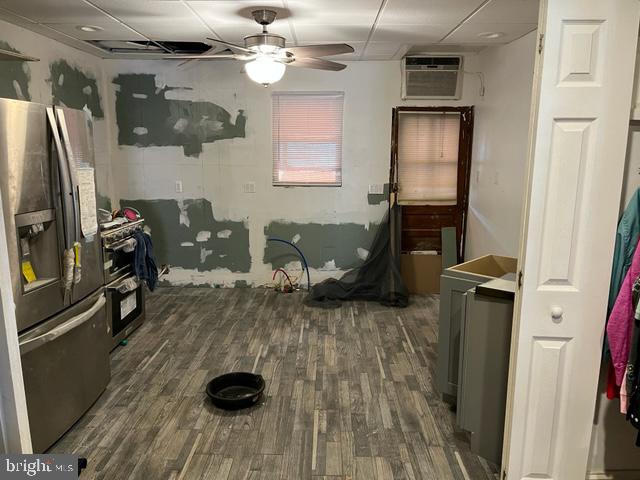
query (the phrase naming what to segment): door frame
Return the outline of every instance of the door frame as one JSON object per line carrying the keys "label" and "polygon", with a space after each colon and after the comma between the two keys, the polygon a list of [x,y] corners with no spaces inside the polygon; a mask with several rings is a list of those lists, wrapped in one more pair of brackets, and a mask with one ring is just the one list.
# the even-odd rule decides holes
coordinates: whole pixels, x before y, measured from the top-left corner
{"label": "door frame", "polygon": [[394,192],[397,199],[399,177],[398,172],[399,115],[403,112],[415,112],[458,113],[460,117],[458,148],[457,196],[456,205],[435,205],[403,204],[402,215],[406,215],[408,210],[414,210],[416,215],[450,215],[454,217],[455,221],[453,225],[456,229],[456,253],[458,262],[464,261],[469,198],[474,126],[474,106],[397,106],[392,109],[392,133],[390,179],[390,191]]}
{"label": "door frame", "polygon": [[[530,314],[523,320],[522,311],[523,298],[527,294],[522,289],[523,270],[526,258],[529,219],[531,212],[531,202],[534,160],[536,153],[536,142],[539,119],[539,112],[541,93],[547,24],[546,19],[550,4],[558,4],[563,0],[540,0],[539,17],[532,97],[532,105],[530,117],[527,167],[525,175],[525,192],[522,211],[521,232],[518,261],[518,282],[514,310],[511,344],[509,373],[502,462],[500,474],[500,479],[515,480],[529,478],[529,473],[536,476],[538,472],[530,472],[523,476],[524,472],[514,472],[508,467],[512,449],[522,447],[522,439],[513,438],[513,422],[521,419],[514,417],[516,389],[516,376],[531,368],[530,362],[517,365],[518,350],[520,337],[523,326],[534,324]],[[600,372],[598,371],[586,372],[589,376],[588,383],[593,385],[591,396],[581,397],[580,402],[586,402],[595,405],[598,394],[597,381]],[[598,300],[597,304],[582,293],[584,302],[591,302],[590,308],[599,311],[606,312],[606,303]],[[608,200],[617,205],[620,203],[620,189],[610,189]],[[616,161],[614,172],[622,178],[625,167],[625,161]],[[610,269],[598,269],[589,273],[609,279]],[[592,360],[600,363],[601,350],[594,350]],[[630,68],[630,75],[626,79],[633,85],[635,68]],[[563,464],[581,460],[563,457]],[[577,470],[584,468],[585,476],[588,472],[588,465],[579,464]],[[635,67],[637,46],[634,44],[633,61]],[[628,48],[628,43],[619,42],[620,49]],[[605,326],[603,319],[600,341],[602,340]],[[629,115],[631,108],[631,97],[629,96],[629,110],[624,115]],[[611,231],[611,246],[612,248],[615,231]],[[545,476],[545,478],[560,480],[554,476]],[[536,317],[536,323],[544,320]],[[555,433],[551,440],[556,440]],[[635,11],[636,19],[639,12]],[[628,138],[626,130],[624,137]],[[578,442],[583,439],[573,439]],[[535,271],[528,274],[535,275]],[[631,92],[620,92],[624,94]]]}

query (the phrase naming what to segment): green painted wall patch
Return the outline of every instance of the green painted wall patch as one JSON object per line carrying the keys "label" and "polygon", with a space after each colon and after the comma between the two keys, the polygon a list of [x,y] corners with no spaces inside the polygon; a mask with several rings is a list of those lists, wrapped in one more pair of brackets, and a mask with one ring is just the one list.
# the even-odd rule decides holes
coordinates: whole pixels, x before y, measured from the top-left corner
{"label": "green painted wall patch", "polygon": [[245,137],[246,117],[243,110],[239,110],[233,123],[230,112],[211,102],[166,99],[166,92],[179,88],[167,86],[161,88],[157,87],[154,74],[119,74],[112,82],[118,86],[116,93],[116,119],[118,126],[118,144],[143,147],[152,146],[182,146],[185,156],[198,156],[202,151],[203,143],[211,143],[219,140]]}
{"label": "green painted wall patch", "polygon": [[122,207],[131,206],[140,211],[150,229],[158,264],[168,264],[172,266],[201,271],[209,271],[219,268],[226,268],[233,272],[250,272],[251,258],[249,250],[249,230],[243,221],[222,221],[214,219],[211,201],[203,199],[193,199],[185,200],[180,203],[175,199],[131,200],[122,199],[120,203]]}
{"label": "green painted wall patch", "polygon": [[[333,265],[339,269],[348,269],[359,265],[363,262],[357,251],[369,250],[377,229],[377,224],[369,224],[368,229],[366,225],[351,223],[340,224],[296,223],[290,223],[283,221],[274,221],[264,228],[266,238],[274,237],[289,241],[295,241],[296,246],[302,251],[308,261],[309,267],[318,269]],[[273,268],[283,267],[288,263],[300,259],[294,249],[278,242],[267,242],[264,253],[264,263],[271,264]]]}
{"label": "green painted wall patch", "polygon": [[[0,98],[6,98],[20,100],[31,101],[31,96],[29,91],[30,75],[30,68],[28,62],[22,61],[3,61],[0,65]],[[6,42],[0,40],[0,49],[8,50],[14,52],[21,53]]]}
{"label": "green painted wall patch", "polygon": [[77,68],[71,66],[66,61],[61,59],[50,64],[50,76],[49,81],[51,86],[53,101],[54,105],[64,106],[77,109],[82,109],[86,106],[91,111],[93,118],[104,118],[104,113],[102,107],[96,79],[93,75],[84,72]]}

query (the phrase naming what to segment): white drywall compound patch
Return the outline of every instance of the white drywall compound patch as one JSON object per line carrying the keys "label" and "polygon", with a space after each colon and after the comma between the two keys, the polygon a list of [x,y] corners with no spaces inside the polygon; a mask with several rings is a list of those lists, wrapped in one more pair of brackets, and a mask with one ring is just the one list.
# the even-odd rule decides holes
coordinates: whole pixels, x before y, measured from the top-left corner
{"label": "white drywall compound patch", "polygon": [[194,245],[194,243],[192,242],[182,242],[181,245],[183,247],[193,247]]}
{"label": "white drywall compound patch", "polygon": [[184,118],[180,118],[175,124],[173,128],[174,130],[178,132],[182,132],[185,130],[188,125],[188,121]]}
{"label": "white drywall compound patch", "polygon": [[177,203],[178,207],[180,211],[179,218],[179,223],[188,227],[190,226],[190,220],[188,216],[187,209],[182,200],[178,200]]}
{"label": "white drywall compound patch", "polygon": [[226,239],[230,238],[232,231],[227,229],[217,232],[217,237]]}
{"label": "white drywall compound patch", "polygon": [[300,234],[296,234],[292,239],[292,243],[296,244],[297,243],[300,241],[301,237],[301,235]]}
{"label": "white drywall compound patch", "polygon": [[137,135],[145,135],[148,133],[148,129],[144,127],[136,127],[133,129],[133,133]]}
{"label": "white drywall compound patch", "polygon": [[209,231],[201,231],[197,233],[196,240],[198,242],[204,242],[208,241],[211,237],[211,232]]}
{"label": "white drywall compound patch", "polygon": [[369,252],[368,250],[360,247],[358,247],[357,250],[357,255],[361,260],[365,260],[368,258]]}
{"label": "white drywall compound patch", "polygon": [[201,247],[200,256],[200,260],[202,264],[204,264],[206,260],[206,259],[209,255],[213,254],[213,251],[212,250],[208,250],[203,247]]}

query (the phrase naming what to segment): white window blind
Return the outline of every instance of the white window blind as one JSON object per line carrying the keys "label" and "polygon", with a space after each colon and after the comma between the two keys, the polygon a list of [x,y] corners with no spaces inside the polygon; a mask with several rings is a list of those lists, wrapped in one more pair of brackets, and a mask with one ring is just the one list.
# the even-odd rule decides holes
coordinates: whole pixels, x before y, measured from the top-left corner
{"label": "white window blind", "polygon": [[405,111],[398,114],[398,157],[397,161],[398,171],[398,202],[413,204],[428,204],[447,205],[456,204],[457,200],[458,155],[460,123],[460,114],[455,112],[417,112]]}
{"label": "white window blind", "polygon": [[299,185],[342,186],[342,142],[344,94],[340,92],[312,93],[293,93],[279,92],[273,94],[272,100],[273,156],[273,185]]}

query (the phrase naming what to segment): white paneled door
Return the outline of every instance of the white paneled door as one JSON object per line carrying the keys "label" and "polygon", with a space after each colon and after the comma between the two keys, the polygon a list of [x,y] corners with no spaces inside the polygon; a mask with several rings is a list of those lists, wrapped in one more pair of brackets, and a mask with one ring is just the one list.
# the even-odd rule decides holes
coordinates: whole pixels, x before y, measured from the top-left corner
{"label": "white paneled door", "polygon": [[548,0],[542,2],[539,33],[541,37],[537,63],[531,133],[529,179],[521,253],[522,285],[517,302],[513,344],[503,466],[507,479],[585,480],[597,386],[616,224],[618,216],[638,33],[640,6],[639,0]]}

